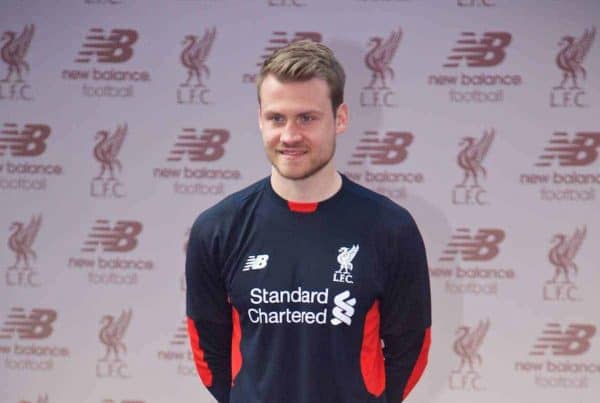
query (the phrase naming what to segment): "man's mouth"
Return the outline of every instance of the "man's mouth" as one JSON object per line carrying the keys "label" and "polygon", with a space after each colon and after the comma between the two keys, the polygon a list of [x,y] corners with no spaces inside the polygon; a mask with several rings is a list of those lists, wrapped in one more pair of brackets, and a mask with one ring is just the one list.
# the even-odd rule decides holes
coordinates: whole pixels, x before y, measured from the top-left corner
{"label": "man's mouth", "polygon": [[286,156],[295,157],[300,156],[306,153],[308,151],[301,149],[285,149],[281,150],[278,150],[278,153],[283,155]]}

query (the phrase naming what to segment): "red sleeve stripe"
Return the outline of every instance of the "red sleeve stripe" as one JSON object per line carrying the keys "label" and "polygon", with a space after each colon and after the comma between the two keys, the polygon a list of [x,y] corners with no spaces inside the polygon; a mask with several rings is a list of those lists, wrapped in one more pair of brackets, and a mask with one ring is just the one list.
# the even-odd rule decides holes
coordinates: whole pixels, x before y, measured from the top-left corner
{"label": "red sleeve stripe", "polygon": [[213,380],[213,375],[205,359],[203,350],[200,346],[200,339],[199,334],[193,321],[191,318],[187,318],[187,323],[188,333],[190,338],[191,346],[196,367],[198,373],[203,383],[206,387],[211,387]]}
{"label": "red sleeve stripe", "polygon": [[288,201],[288,206],[291,211],[303,213],[312,213],[316,211],[319,203],[315,202],[311,203],[301,202]]}
{"label": "red sleeve stripe", "polygon": [[367,391],[376,397],[381,396],[385,389],[386,381],[385,368],[380,336],[380,320],[379,301],[375,301],[365,317],[365,322],[363,332],[363,338],[360,357],[361,372]]}
{"label": "red sleeve stripe", "polygon": [[241,338],[242,336],[240,323],[239,314],[235,308],[232,308],[232,320],[233,324],[232,335],[231,357],[232,379],[232,386],[241,368],[242,364],[242,358],[240,346]]}
{"label": "red sleeve stripe", "polygon": [[428,359],[428,354],[431,342],[430,328],[427,328],[423,339],[423,343],[417,360],[403,392],[403,401],[417,383],[422,375],[427,365]]}

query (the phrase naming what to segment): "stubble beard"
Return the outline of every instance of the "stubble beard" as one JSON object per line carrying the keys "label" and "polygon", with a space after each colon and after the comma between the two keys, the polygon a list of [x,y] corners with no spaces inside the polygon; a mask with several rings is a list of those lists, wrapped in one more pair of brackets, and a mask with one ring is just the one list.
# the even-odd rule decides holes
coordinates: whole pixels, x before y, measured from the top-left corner
{"label": "stubble beard", "polygon": [[333,158],[336,148],[336,144],[335,140],[334,140],[331,152],[327,158],[314,166],[309,166],[308,170],[300,174],[294,175],[285,174],[274,161],[275,158],[270,159],[272,165],[280,176],[288,180],[297,181],[304,180],[313,176],[320,172],[324,167],[328,165]]}

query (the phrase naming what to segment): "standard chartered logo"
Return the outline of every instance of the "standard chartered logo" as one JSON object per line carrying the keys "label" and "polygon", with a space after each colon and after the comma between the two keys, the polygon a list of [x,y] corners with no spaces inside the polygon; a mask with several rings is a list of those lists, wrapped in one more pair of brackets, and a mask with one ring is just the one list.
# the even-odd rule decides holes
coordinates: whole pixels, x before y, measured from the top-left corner
{"label": "standard chartered logo", "polygon": [[248,317],[251,322],[257,324],[311,324],[325,325],[329,323],[336,326],[342,323],[350,326],[352,317],[355,311],[356,298],[350,298],[350,292],[346,290],[337,295],[333,299],[334,306],[332,310],[332,318],[328,321],[329,288],[320,291],[306,290],[299,286],[293,290],[269,290],[262,288],[254,288],[250,290],[250,302],[252,307],[248,309]]}
{"label": "standard chartered logo", "polygon": [[343,323],[349,326],[351,325],[351,319],[355,311],[354,307],[356,304],[356,298],[350,298],[350,292],[347,290],[339,294],[334,297],[334,302],[335,306],[332,311],[333,318],[331,320],[331,324],[336,326]]}

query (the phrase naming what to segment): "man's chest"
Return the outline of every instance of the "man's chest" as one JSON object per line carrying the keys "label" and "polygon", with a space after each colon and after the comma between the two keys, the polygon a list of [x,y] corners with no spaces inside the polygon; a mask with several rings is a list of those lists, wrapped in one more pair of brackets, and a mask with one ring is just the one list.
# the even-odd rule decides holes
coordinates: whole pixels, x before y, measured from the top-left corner
{"label": "man's chest", "polygon": [[239,241],[236,249],[227,260],[225,270],[230,301],[247,323],[273,324],[288,324],[300,323],[330,325],[350,325],[355,314],[362,317],[373,303],[382,294],[385,281],[383,273],[381,252],[373,236],[367,232],[361,233],[337,229],[305,231],[274,227],[262,228]]}

